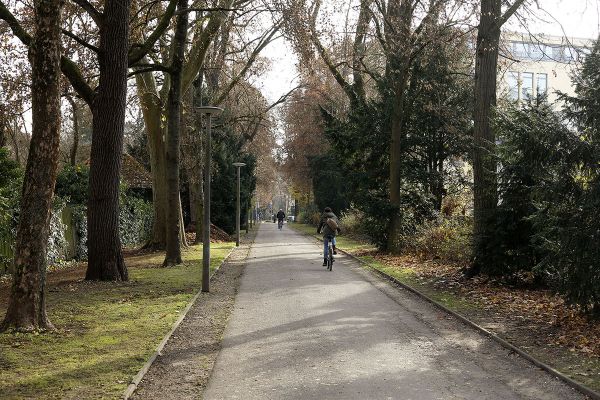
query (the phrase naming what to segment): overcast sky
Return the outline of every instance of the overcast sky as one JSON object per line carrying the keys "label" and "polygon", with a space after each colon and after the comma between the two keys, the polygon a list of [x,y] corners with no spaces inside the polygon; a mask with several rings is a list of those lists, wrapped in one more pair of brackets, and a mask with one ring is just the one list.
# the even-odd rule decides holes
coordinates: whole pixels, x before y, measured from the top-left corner
{"label": "overcast sky", "polygon": [[[538,3],[543,10],[536,10],[536,18],[528,17],[526,21],[527,29],[515,18],[511,19],[508,28],[515,31],[537,33],[583,38],[598,38],[600,19],[600,0],[538,0]],[[274,101],[295,86],[296,68],[297,59],[289,46],[283,39],[279,39],[266,48],[263,55],[272,60],[271,68],[262,81],[262,90],[270,101]]]}

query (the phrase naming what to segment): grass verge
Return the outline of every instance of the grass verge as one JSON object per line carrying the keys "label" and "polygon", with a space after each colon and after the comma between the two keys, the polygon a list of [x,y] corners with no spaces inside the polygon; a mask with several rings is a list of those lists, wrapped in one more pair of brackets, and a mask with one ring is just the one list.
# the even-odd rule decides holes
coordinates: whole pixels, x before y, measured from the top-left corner
{"label": "grass verge", "polygon": [[[201,285],[202,245],[191,247],[183,251],[184,264],[173,268],[160,268],[165,254],[159,252],[127,257],[130,281],[117,283],[109,282],[87,282],[83,280],[84,266],[51,274],[48,278],[48,315],[58,330],[50,333],[32,334],[13,333],[0,335],[0,399],[109,399],[119,398],[129,382],[153,351]],[[211,270],[217,268],[236,243],[212,243],[211,248]],[[5,315],[7,293],[0,295],[0,314]],[[0,290],[8,291],[5,284]]]}

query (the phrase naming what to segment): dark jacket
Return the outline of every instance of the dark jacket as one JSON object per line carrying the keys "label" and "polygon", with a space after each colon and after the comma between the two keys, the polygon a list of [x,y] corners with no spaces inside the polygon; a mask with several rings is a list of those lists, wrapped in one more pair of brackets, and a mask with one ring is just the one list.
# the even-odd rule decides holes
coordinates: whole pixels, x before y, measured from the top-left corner
{"label": "dark jacket", "polygon": [[285,218],[285,213],[283,211],[279,211],[277,214],[277,219],[280,220],[284,220]]}
{"label": "dark jacket", "polygon": [[[337,233],[341,233],[340,224],[338,219],[336,215],[332,212],[326,212],[328,213],[323,213],[316,233],[323,233],[323,237],[330,235],[335,237]],[[337,223],[338,227],[337,231],[332,230],[326,222],[328,218],[332,218]]]}

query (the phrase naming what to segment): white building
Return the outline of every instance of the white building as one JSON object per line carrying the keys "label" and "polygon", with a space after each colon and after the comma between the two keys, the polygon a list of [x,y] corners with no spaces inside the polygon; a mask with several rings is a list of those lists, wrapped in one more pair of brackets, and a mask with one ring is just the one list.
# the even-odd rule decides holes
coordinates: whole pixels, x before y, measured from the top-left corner
{"label": "white building", "polygon": [[575,94],[571,79],[572,74],[588,52],[592,42],[592,39],[569,38],[545,35],[534,35],[509,32],[503,33],[498,84],[500,95],[517,102],[543,94],[547,94],[549,102],[552,103],[557,100],[557,91],[569,94]]}

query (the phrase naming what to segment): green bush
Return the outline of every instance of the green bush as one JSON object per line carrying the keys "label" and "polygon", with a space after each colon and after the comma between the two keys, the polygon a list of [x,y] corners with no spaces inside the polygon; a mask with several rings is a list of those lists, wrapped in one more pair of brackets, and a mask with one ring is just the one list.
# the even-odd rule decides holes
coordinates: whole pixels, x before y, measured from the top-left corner
{"label": "green bush", "polygon": [[66,204],[63,200],[58,197],[54,197],[52,207],[52,212],[50,221],[46,260],[49,269],[55,269],[63,265],[66,259],[67,242],[65,238],[65,234],[66,226],[62,223],[61,214]]}
{"label": "green bush", "polygon": [[76,241],[75,246],[75,260],[87,260],[88,253],[87,240],[87,224],[86,205],[71,205],[73,228],[75,232]]}
{"label": "green bush", "polygon": [[8,151],[4,148],[0,148],[0,274],[7,272],[12,262],[14,247],[14,238],[16,235],[16,230],[19,212],[19,205],[22,187],[23,172],[19,165],[14,160],[10,159]]}
{"label": "green bush", "polygon": [[543,142],[543,153],[548,161],[535,188],[535,195],[537,212],[532,219],[535,230],[534,243],[545,255],[535,268],[539,273],[543,273],[555,282],[568,301],[580,305],[583,310],[600,316],[600,219],[597,214],[600,207],[600,111],[600,42],[596,41],[591,53],[587,56],[580,72],[574,79],[576,97],[563,95],[566,105],[566,114],[576,131],[556,136]]}
{"label": "green bush", "polygon": [[568,151],[563,146],[569,143],[569,137],[574,135],[563,125],[560,117],[542,98],[534,103],[529,103],[521,107],[512,104],[503,110],[498,109],[494,124],[499,137],[498,154],[500,169],[498,175],[498,190],[499,202],[496,212],[488,222],[489,236],[483,244],[487,258],[481,263],[483,272],[489,275],[500,276],[508,279],[517,278],[525,272],[530,272],[544,255],[533,242],[535,232],[532,222],[532,217],[538,210],[535,203],[537,198],[545,196],[535,188],[546,179],[556,179],[551,175],[545,176],[547,171],[553,169],[558,161],[555,157]]}
{"label": "green bush", "polygon": [[56,195],[66,200],[70,204],[86,204],[88,199],[89,177],[89,167],[85,165],[78,165],[74,166],[66,165],[57,177],[55,192]]}
{"label": "green bush", "polygon": [[137,246],[147,241],[150,237],[152,232],[153,210],[152,204],[134,196],[121,196],[120,212],[119,219],[119,226],[121,242],[122,246]]}

